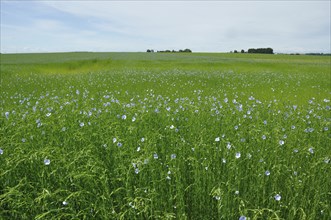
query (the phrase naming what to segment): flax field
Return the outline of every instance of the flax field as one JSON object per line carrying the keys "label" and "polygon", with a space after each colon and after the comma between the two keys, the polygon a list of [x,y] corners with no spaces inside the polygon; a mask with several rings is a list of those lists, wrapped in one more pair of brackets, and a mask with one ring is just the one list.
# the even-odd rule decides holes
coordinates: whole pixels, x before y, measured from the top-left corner
{"label": "flax field", "polygon": [[309,220],[331,220],[331,56],[308,56],[201,53],[97,53],[81,52],[76,53],[22,54],[1,54],[0,131],[0,219],[195,219],[199,220],[224,219],[255,220],[260,219]]}

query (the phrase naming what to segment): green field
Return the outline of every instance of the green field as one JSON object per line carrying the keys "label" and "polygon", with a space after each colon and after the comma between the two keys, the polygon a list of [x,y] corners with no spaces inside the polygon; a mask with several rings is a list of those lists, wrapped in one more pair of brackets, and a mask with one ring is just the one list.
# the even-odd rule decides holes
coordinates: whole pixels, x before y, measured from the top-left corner
{"label": "green field", "polygon": [[288,220],[314,219],[330,220],[331,213],[331,56],[308,56],[201,53],[82,53],[29,54],[1,54],[0,137],[0,219],[219,219],[281,219]]}

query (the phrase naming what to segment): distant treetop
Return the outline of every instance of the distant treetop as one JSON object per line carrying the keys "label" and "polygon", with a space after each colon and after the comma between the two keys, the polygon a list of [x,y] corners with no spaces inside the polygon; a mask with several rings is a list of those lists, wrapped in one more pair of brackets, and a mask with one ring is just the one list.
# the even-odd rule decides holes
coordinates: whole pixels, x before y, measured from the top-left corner
{"label": "distant treetop", "polygon": [[[191,53],[192,51],[193,50],[187,48],[183,50],[181,49],[178,51],[172,50],[166,49],[168,50],[161,50],[156,52],[165,53]],[[147,49],[146,53],[147,52],[154,52],[154,50],[152,49]]]}
{"label": "distant treetop", "polygon": [[269,54],[273,54],[273,49],[271,48],[260,48],[254,49],[256,48],[251,48],[246,52],[250,53],[254,53]]}

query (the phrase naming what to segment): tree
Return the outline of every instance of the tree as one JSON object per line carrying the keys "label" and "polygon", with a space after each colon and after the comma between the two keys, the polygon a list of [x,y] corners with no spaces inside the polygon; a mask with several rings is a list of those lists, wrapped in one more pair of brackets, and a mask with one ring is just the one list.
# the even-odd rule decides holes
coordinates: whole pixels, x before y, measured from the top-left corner
{"label": "tree", "polygon": [[245,52],[242,48],[241,53],[245,53]]}
{"label": "tree", "polygon": [[[166,53],[178,53],[176,52],[183,53],[190,53],[193,51],[191,50],[187,48],[183,50],[181,48],[179,51],[173,50],[168,50],[170,49],[164,50],[157,51],[157,52]],[[154,50],[150,50],[152,51],[148,51],[150,52],[154,52]]]}
{"label": "tree", "polygon": [[249,50],[248,48],[248,53],[254,53],[269,54],[273,54],[273,49],[271,48],[261,48],[253,49],[255,48],[250,48]]}
{"label": "tree", "polygon": [[266,53],[270,54],[274,54],[273,51],[273,49],[271,48],[266,48]]}
{"label": "tree", "polygon": [[238,53],[238,51],[236,50],[234,50],[234,53]]}

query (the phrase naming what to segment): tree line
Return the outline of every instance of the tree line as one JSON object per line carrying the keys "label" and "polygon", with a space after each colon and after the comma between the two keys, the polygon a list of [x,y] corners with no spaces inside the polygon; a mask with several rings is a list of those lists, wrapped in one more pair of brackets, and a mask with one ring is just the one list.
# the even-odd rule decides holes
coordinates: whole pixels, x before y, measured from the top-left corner
{"label": "tree line", "polygon": [[[273,51],[273,49],[271,48],[260,48],[254,49],[256,48],[252,48],[248,49],[248,51],[246,52],[242,49],[240,52],[240,53],[253,53],[266,54],[274,54]],[[240,51],[235,50],[234,51],[230,51],[230,53],[239,53],[239,52]]]}
{"label": "tree line", "polygon": [[[188,49],[181,50],[183,49],[177,50],[179,51],[173,50],[162,50],[156,51],[156,52],[165,53],[191,53],[192,51],[193,50],[186,48]],[[152,49],[147,49],[146,53],[147,52],[155,52],[154,50]]]}
{"label": "tree line", "polygon": [[249,50],[248,48],[248,53],[253,53],[268,54],[274,54],[273,51],[273,49],[271,48],[261,48],[253,49],[255,48],[250,48]]}

